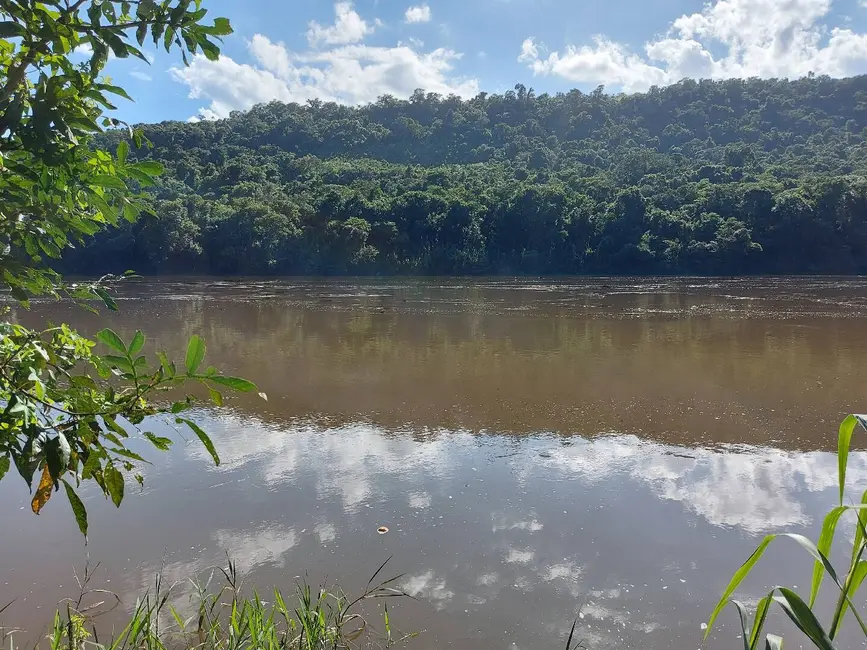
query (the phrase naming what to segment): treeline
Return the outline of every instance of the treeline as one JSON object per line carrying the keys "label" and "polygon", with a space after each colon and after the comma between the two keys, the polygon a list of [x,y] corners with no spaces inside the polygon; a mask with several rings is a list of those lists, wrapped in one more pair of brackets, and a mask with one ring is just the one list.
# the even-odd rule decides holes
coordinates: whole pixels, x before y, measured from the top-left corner
{"label": "treeline", "polygon": [[[352,107],[314,101],[305,105],[270,103],[216,122],[168,122],[144,127],[154,147],[135,154],[161,161],[168,171],[155,187],[147,189],[156,215],[107,233],[65,257],[65,270],[84,273],[124,270],[228,274],[469,273],[643,273],[867,272],[867,76],[836,80],[813,76],[795,81],[767,80],[686,81],[642,94],[609,95],[601,91],[537,96],[522,85],[502,95],[481,94],[469,101],[417,91],[408,101],[386,96],[368,106]],[[111,132],[99,144],[114,148],[121,134]]]}

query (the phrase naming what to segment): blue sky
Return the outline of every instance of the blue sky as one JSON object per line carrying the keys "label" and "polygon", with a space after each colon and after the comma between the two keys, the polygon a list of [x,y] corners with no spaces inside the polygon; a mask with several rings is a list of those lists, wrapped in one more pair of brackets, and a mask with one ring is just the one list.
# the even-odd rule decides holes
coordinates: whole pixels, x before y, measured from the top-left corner
{"label": "blue sky", "polygon": [[470,97],[480,91],[503,92],[520,82],[540,93],[592,89],[603,83],[608,91],[643,91],[652,84],[665,85],[686,77],[799,77],[811,72],[839,77],[867,72],[867,0],[719,0],[705,4],[691,0],[370,0],[331,2],[320,0],[204,0],[211,16],[228,16],[236,32],[225,40],[222,59],[214,63],[198,57],[185,69],[178,54],[151,49],[153,63],[110,61],[108,74],[128,88],[137,101],[122,108],[122,117],[135,121],[210,119],[272,99],[303,102],[315,98],[353,104],[366,103],[385,93],[405,98],[416,88]]}

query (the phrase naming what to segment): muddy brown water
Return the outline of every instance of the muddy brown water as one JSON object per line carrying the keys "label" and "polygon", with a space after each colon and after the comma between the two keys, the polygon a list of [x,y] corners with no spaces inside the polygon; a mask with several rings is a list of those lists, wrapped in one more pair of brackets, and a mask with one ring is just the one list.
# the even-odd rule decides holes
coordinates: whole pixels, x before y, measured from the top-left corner
{"label": "muddy brown water", "polygon": [[[416,600],[392,601],[392,619],[402,631],[421,631],[411,648],[561,648],[577,614],[579,635],[590,648],[696,649],[701,646],[701,625],[735,569],[768,531],[784,530],[816,535],[823,514],[836,501],[835,433],[844,414],[867,410],[867,279],[801,278],[729,279],[433,279],[229,280],[164,278],[130,283],[120,291],[120,313],[97,318],[64,306],[42,304],[15,316],[28,323],[67,320],[90,333],[106,322],[127,337],[139,326],[149,335],[149,346],[181,354],[188,335],[201,333],[208,345],[207,362],[257,382],[270,399],[233,395],[224,410],[198,412],[225,462],[215,468],[198,442],[182,442],[166,455],[149,450],[144,490],[130,488],[120,511],[90,489],[83,490],[92,523],[87,547],[78,534],[69,507],[59,495],[39,518],[30,514],[26,486],[10,475],[0,486],[0,601],[16,599],[1,621],[20,628],[19,640],[38,639],[56,602],[77,592],[73,571],[100,562],[93,584],[116,592],[127,610],[159,571],[168,583],[206,574],[230,552],[251,586],[291,589],[300,575],[358,590],[384,559]],[[752,603],[778,582],[807,590],[811,565],[802,550],[781,543],[740,591]],[[706,646],[729,649],[739,643],[733,610]],[[855,452],[850,459],[850,494],[867,488],[867,456]],[[117,621],[118,609],[103,619],[108,628]],[[771,627],[788,630],[776,615]]]}

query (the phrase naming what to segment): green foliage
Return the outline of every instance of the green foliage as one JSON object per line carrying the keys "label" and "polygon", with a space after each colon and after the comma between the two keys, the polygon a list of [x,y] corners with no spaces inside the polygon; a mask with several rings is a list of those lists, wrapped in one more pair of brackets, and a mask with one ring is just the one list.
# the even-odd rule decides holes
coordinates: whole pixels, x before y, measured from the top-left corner
{"label": "green foliage", "polygon": [[[90,310],[95,299],[110,309],[118,309],[110,293],[112,276],[93,283],[67,284],[47,263],[60,258],[63,251],[110,226],[134,222],[147,207],[148,200],[138,189],[154,185],[164,166],[154,160],[132,160],[129,137],[137,151],[148,144],[139,131],[127,127],[110,151],[91,147],[94,134],[123,123],[103,113],[114,108],[112,96],[129,99],[126,91],[100,76],[110,54],[121,59],[132,56],[147,60],[140,48],[147,37],[167,50],[178,48],[184,60],[200,51],[211,59],[220,54],[214,39],[232,32],[227,19],[218,18],[209,26],[202,22],[207,12],[198,0],[37,2],[33,0],[0,0],[0,243],[0,277],[15,299],[27,307],[31,296],[69,297]],[[136,467],[146,461],[128,446],[131,437],[139,435],[164,451],[172,441],[140,429],[148,417],[180,413],[195,404],[192,396],[170,403],[158,396],[192,381],[206,385],[213,398],[220,386],[253,391],[252,383],[220,375],[214,368],[199,373],[206,347],[198,336],[192,337],[183,373],[162,353],[154,360],[144,353],[146,336],[138,330],[127,344],[112,330],[104,329],[91,341],[63,324],[39,331],[6,321],[0,327],[0,479],[14,466],[33,492],[31,507],[37,515],[62,483],[81,533],[88,534],[87,510],[75,491],[82,481],[92,480],[117,507],[122,503],[129,474],[141,483]],[[197,435],[217,462],[218,456],[208,436],[191,420],[176,418]],[[92,55],[84,64],[73,63],[71,53],[88,47]]]}
{"label": "green foliage", "polygon": [[[853,602],[867,574],[867,560],[862,559],[867,546],[867,491],[863,495],[861,505],[844,505],[846,468],[852,435],[858,425],[867,430],[867,421],[863,415],[850,415],[840,425],[837,454],[840,460],[838,470],[839,504],[826,515],[817,545],[804,536],[793,534],[773,534],[766,536],[754,552],[735,573],[710,616],[705,637],[710,633],[718,616],[728,604],[734,605],[739,613],[744,650],[756,650],[762,642],[762,633],[771,605],[777,604],[796,627],[819,650],[833,650],[846,613],[851,610],[865,638],[867,638],[867,626]],[[758,604],[751,623],[749,615],[744,605],[733,597],[736,590],[747,577],[773,541],[781,536],[795,541],[815,559],[809,601],[805,602],[797,593],[787,587],[775,586]],[[848,568],[845,574],[839,574],[828,560],[840,517],[850,510],[856,514],[854,536]],[[836,603],[827,626],[823,625],[813,610],[826,572],[838,590]],[[765,648],[775,649],[782,647],[782,638],[768,633],[765,637]]]}
{"label": "green foliage", "polygon": [[[295,594],[289,595],[275,589],[266,603],[255,590],[245,594],[235,564],[230,561],[228,567],[213,571],[205,581],[192,580],[193,590],[187,607],[178,605],[171,588],[164,590],[161,578],[157,577],[155,588],[137,601],[128,622],[107,638],[105,632],[97,634],[98,618],[107,608],[96,606],[82,607],[87,595],[98,592],[104,601],[106,590],[90,588],[91,573],[86,572],[79,597],[67,606],[65,612],[56,611],[53,627],[47,638],[49,650],[128,650],[137,649],[161,650],[193,648],[200,650],[336,650],[367,647],[388,648],[402,645],[418,634],[397,635],[389,619],[388,608],[384,606],[382,631],[377,630],[364,608],[368,605],[396,597],[410,597],[394,585],[402,576],[376,581],[376,573],[359,596],[349,597],[340,590],[312,589],[307,582],[299,583]],[[13,635],[0,628],[0,646],[16,650]]]}
{"label": "green foliage", "polygon": [[[196,402],[191,396],[168,403],[150,401],[156,396],[191,381],[203,384],[213,391],[224,385],[237,390],[255,390],[252,382],[218,374],[213,368],[198,373],[206,348],[198,336],[191,337],[186,367],[181,373],[163,354],[159,360],[140,353],[146,343],[144,334],[137,331],[128,345],[111,329],[100,330],[95,339],[112,353],[96,354],[96,344],[63,325],[38,332],[10,323],[1,323],[0,328],[0,386],[5,407],[0,417],[0,457],[6,460],[0,467],[8,469],[10,459],[29,486],[37,473],[47,478],[47,491],[37,490],[31,507],[37,514],[51,497],[51,489],[64,482],[69,496],[71,487],[63,477],[70,476],[78,485],[83,480],[93,479],[117,507],[124,496],[124,471],[131,472],[144,459],[129,449],[127,444],[131,435],[140,435],[160,450],[168,449],[171,440],[140,429],[147,417],[182,413]],[[190,428],[201,440],[217,463],[219,459],[212,442],[201,428],[189,419],[177,417],[175,421]],[[82,532],[86,534],[87,520],[83,505],[70,496],[70,501]]]}
{"label": "green foliage", "polygon": [[[536,95],[522,86],[503,95],[483,94],[468,100],[418,91],[406,102],[387,96],[362,108],[312,101],[304,105],[273,102],[216,122],[169,123],[141,126],[154,148],[131,148],[129,160],[162,162],[168,172],[147,189],[148,204],[155,215],[97,237],[88,249],[68,252],[61,267],[90,274],[124,271],[131,262],[140,272],[195,272],[219,274],[514,273],[654,273],[867,272],[867,76],[836,80],[811,76],[798,80],[692,80],[634,95],[607,95],[601,92]],[[100,137],[112,151],[122,134],[113,132]]]}

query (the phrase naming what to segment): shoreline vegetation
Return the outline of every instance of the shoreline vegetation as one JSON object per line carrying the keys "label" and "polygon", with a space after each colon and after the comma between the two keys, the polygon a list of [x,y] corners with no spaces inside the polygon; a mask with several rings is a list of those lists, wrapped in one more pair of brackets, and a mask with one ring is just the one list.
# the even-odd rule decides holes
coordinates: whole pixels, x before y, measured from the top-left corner
{"label": "shoreline vegetation", "polygon": [[[302,105],[271,102],[217,121],[139,125],[152,147],[131,148],[128,159],[165,167],[164,175],[142,183],[149,215],[97,234],[86,246],[67,251],[59,268],[68,273],[91,275],[133,269],[142,274],[280,275],[687,274],[854,274],[867,272],[867,76],[838,79],[810,75],[794,81],[774,79],[687,80],[640,94],[607,94],[602,90],[539,95],[521,84],[501,95],[484,93],[467,100],[418,91],[406,100],[388,96],[360,108],[315,101]],[[118,130],[96,136],[96,145],[112,152],[125,136]]]}
{"label": "shoreline vegetation", "polygon": [[[336,587],[313,589],[306,580],[298,581],[294,593],[285,594],[279,588],[265,594],[245,586],[237,564],[228,556],[226,566],[212,569],[204,574],[204,581],[191,576],[186,584],[187,598],[173,596],[180,584],[166,585],[161,575],[156,576],[153,587],[138,598],[122,625],[113,627],[110,631],[100,627],[99,620],[121,605],[120,597],[105,589],[94,586],[97,567],[86,566],[81,578],[76,574],[79,591],[78,597],[62,600],[42,643],[32,641],[23,646],[15,641],[25,631],[0,625],[0,646],[8,650],[276,650],[336,650],[352,648],[389,648],[401,646],[418,633],[399,633],[391,622],[387,599],[413,597],[396,586],[403,576],[381,577],[389,559],[373,574],[362,592],[351,597]],[[0,606],[0,616],[9,605]]]}

